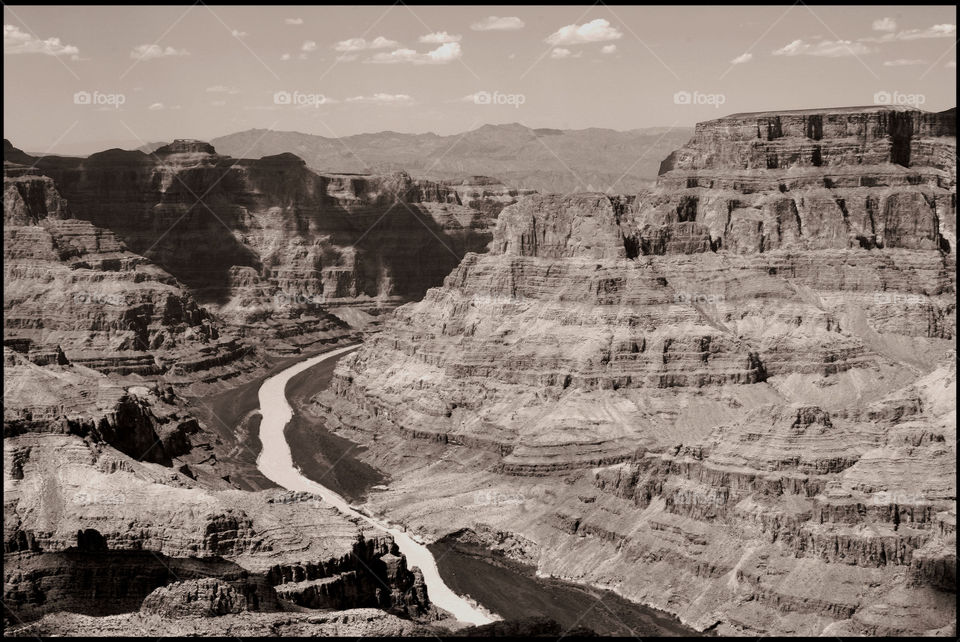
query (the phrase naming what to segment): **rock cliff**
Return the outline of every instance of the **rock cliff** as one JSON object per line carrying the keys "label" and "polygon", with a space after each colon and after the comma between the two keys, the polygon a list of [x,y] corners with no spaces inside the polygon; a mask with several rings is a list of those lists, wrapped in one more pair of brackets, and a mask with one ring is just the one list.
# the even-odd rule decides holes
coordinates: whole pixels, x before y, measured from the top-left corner
{"label": "rock cliff", "polygon": [[[179,140],[149,156],[116,150],[86,159],[31,158],[5,142],[4,189],[4,610],[5,632],[12,634],[166,630],[174,619],[183,632],[239,630],[253,634],[277,631],[305,634],[409,633],[423,629],[411,621],[436,618],[418,569],[409,569],[389,536],[347,519],[315,498],[256,490],[273,485],[252,469],[256,445],[227,426],[206,425],[184,395],[249,380],[277,361],[270,357],[356,339],[357,331],[329,310],[332,303],[354,305],[381,296],[375,280],[371,296],[348,290],[323,301],[309,296],[329,288],[317,256],[340,256],[328,240],[338,233],[359,247],[355,220],[345,216],[323,235],[303,241],[308,225],[293,219],[298,198],[312,205],[350,199],[357,218],[384,217],[402,254],[407,224],[426,231],[419,220],[389,220],[390,210],[425,201],[443,204],[438,215],[451,230],[471,221],[453,189],[414,182],[408,177],[321,177],[305,172],[295,156],[253,162],[251,185],[207,144]],[[352,263],[341,271],[344,283],[380,269],[386,303],[414,297],[432,277],[429,267],[399,261],[393,274],[380,254],[364,257],[347,247]],[[274,266],[262,272],[260,260],[241,235],[213,233],[209,224],[220,217],[242,226]],[[190,196],[222,184],[235,190],[193,200]],[[229,275],[221,302],[217,278],[221,272]],[[259,223],[245,208],[261,207]],[[317,619],[317,610],[345,612]]]}
{"label": "rock cliff", "polygon": [[[419,570],[409,570],[389,536],[350,519],[312,495],[275,491],[214,490],[187,474],[141,457],[132,457],[104,443],[66,431],[59,433],[29,433],[5,437],[4,553],[4,602],[7,625],[22,625],[50,613],[68,611],[97,617],[137,612],[188,621],[241,613],[320,609],[378,608],[407,619],[427,616],[432,611]],[[47,620],[47,626],[67,626],[62,620]]]}
{"label": "rock cliff", "polygon": [[691,141],[664,161],[656,187],[636,195],[529,196],[501,211],[488,254],[471,254],[421,302],[402,306],[361,350],[340,362],[331,390],[315,398],[314,410],[341,433],[369,446],[369,460],[396,475],[397,483],[371,499],[372,510],[387,510],[434,537],[458,528],[509,530],[539,546],[539,571],[613,588],[622,594],[677,614],[694,627],[743,634],[918,634],[955,628],[955,283],[956,149],[954,116],[895,108],[852,108],[739,115],[699,124]]}
{"label": "rock cliff", "polygon": [[154,375],[166,372],[217,374],[229,368],[243,369],[250,350],[233,336],[223,335],[214,319],[175,278],[145,258],[128,250],[115,234],[88,221],[77,219],[52,179],[31,168],[7,166],[4,178],[4,344],[42,364],[57,358],[108,373]]}
{"label": "rock cliff", "polygon": [[241,336],[254,337],[278,353],[295,352],[335,330],[326,311],[343,309],[347,320],[357,326],[402,302],[420,299],[427,288],[439,284],[467,251],[484,251],[499,207],[514,202],[518,193],[501,186],[482,194],[472,190],[468,207],[460,199],[464,189],[411,178],[403,171],[385,175],[317,174],[294,154],[283,153],[254,160],[219,156],[208,143],[180,139],[151,153],[110,149],[83,159],[48,156],[32,160],[32,165],[55,182],[61,196],[69,202],[72,215],[116,234],[131,250],[150,259],[182,282],[198,302],[217,314]]}

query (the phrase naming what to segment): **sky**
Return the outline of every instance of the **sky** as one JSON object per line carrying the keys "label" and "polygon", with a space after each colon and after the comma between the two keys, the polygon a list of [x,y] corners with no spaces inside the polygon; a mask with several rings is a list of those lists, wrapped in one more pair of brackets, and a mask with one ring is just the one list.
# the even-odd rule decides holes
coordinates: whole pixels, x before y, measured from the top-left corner
{"label": "sky", "polygon": [[680,127],[738,112],[898,103],[936,111],[956,106],[956,8],[947,6],[642,6],[469,6],[251,7],[192,5],[182,6],[4,7],[4,136],[28,152],[78,154],[180,138],[210,139],[253,127],[334,136],[383,131],[450,135],[488,124],[513,123],[562,129]]}

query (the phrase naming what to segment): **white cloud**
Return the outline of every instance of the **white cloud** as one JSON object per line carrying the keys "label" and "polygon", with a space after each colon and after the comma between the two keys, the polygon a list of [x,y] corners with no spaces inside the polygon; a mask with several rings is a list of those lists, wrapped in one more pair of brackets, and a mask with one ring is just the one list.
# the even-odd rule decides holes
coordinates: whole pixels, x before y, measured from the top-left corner
{"label": "white cloud", "polygon": [[808,42],[798,39],[772,52],[775,56],[796,56],[801,55],[825,57],[840,57],[860,55],[872,53],[873,49],[861,43],[847,40],[818,40],[814,42]]}
{"label": "white cloud", "polygon": [[291,55],[289,53],[285,53],[281,55],[281,61],[287,61],[291,59]]}
{"label": "white cloud", "polygon": [[749,62],[753,59],[753,53],[746,52],[736,57],[729,62],[733,65],[742,64]]}
{"label": "white cloud", "polygon": [[891,60],[883,62],[883,66],[890,67],[906,66],[919,65],[923,65],[928,64],[928,61],[919,59],[904,59],[899,59]]}
{"label": "white cloud", "polygon": [[35,53],[54,56],[69,55],[75,60],[79,59],[79,50],[76,46],[63,44],[58,37],[52,37],[45,40],[24,32],[14,25],[4,24],[4,54],[24,54]]}
{"label": "white cloud", "polygon": [[386,52],[376,54],[367,62],[387,64],[396,63],[431,64],[444,64],[460,58],[463,50],[458,42],[448,42],[431,51],[424,53],[419,53],[411,49],[398,49],[388,53]]}
{"label": "white cloud", "polygon": [[216,100],[218,101],[213,101],[212,100],[211,105],[216,106],[222,106],[226,105],[226,101],[220,100]]}
{"label": "white cloud", "polygon": [[130,54],[131,59],[146,60],[166,57],[185,56],[189,55],[188,51],[184,49],[179,50],[169,46],[164,48],[156,44],[145,44],[135,47]]}
{"label": "white cloud", "polygon": [[450,42],[442,45],[436,49],[425,54],[429,57],[429,62],[440,63],[446,63],[459,58],[462,56],[462,50],[460,44],[455,42]]}
{"label": "white cloud", "polygon": [[596,19],[582,25],[571,24],[563,27],[546,38],[546,43],[553,45],[571,45],[616,40],[621,38],[623,34],[604,19]]}
{"label": "white cloud", "polygon": [[926,29],[912,29],[899,32],[895,35],[897,40],[910,40],[934,38],[947,38],[956,36],[956,24],[945,23],[934,25]]}
{"label": "white cloud", "polygon": [[907,41],[938,38],[951,38],[956,36],[956,25],[951,23],[935,24],[930,27],[921,29],[910,29],[897,32],[889,32],[877,37],[860,38],[860,42],[881,43],[885,43],[897,41]]}
{"label": "white cloud", "polygon": [[415,101],[411,96],[404,94],[375,93],[371,96],[358,96],[346,98],[346,102],[355,102],[381,104],[410,104]]}
{"label": "white cloud", "polygon": [[445,31],[440,32],[436,32],[424,35],[419,37],[419,43],[440,44],[451,42],[459,42],[462,38],[462,36],[449,34]]}
{"label": "white cloud", "polygon": [[247,33],[239,30],[234,29],[231,32],[234,38],[242,38],[250,34]]}
{"label": "white cloud", "polygon": [[405,49],[398,49],[388,53],[380,53],[373,56],[369,61],[373,63],[381,63],[385,64],[405,62],[414,62],[420,55],[415,50],[403,48]]}
{"label": "white cloud", "polygon": [[341,54],[336,57],[337,62],[349,62],[357,60],[358,56],[355,54]]}
{"label": "white cloud", "polygon": [[896,30],[897,24],[893,18],[885,17],[884,18],[878,19],[873,22],[872,27],[874,31],[892,32]]}
{"label": "white cloud", "polygon": [[223,93],[233,95],[240,93],[238,89],[234,87],[230,87],[223,85],[215,85],[206,88],[206,92],[213,93]]}
{"label": "white cloud", "polygon": [[576,58],[581,56],[583,52],[578,52],[575,54],[570,50],[566,48],[558,47],[551,50],[551,58],[555,59]]}
{"label": "white cloud", "polygon": [[956,61],[954,60],[952,61],[948,61],[945,65],[946,68],[956,68]]}
{"label": "white cloud", "polygon": [[502,30],[516,30],[524,28],[525,24],[519,17],[504,17],[490,16],[472,24],[470,28],[475,31]]}
{"label": "white cloud", "polygon": [[601,52],[604,54],[612,54],[617,51],[617,47],[614,43],[609,45],[602,46]]}
{"label": "white cloud", "polygon": [[304,41],[301,47],[301,51],[306,52],[311,52],[317,50],[317,42],[310,40],[306,40],[308,41]]}
{"label": "white cloud", "polygon": [[297,17],[295,18],[285,18],[284,23],[290,25],[302,25],[304,22],[302,18]]}
{"label": "white cloud", "polygon": [[150,110],[162,110],[165,108],[164,104],[160,102],[157,102],[152,104],[147,108]]}
{"label": "white cloud", "polygon": [[399,42],[379,36],[369,41],[364,38],[352,38],[338,42],[334,47],[336,51],[348,52],[375,49],[390,48],[399,47]]}

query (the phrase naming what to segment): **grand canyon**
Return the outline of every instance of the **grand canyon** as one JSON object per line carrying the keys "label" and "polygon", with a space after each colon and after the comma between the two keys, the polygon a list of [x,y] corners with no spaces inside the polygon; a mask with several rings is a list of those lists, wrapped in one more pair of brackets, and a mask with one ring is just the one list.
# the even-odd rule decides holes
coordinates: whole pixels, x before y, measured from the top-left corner
{"label": "grand canyon", "polygon": [[78,155],[35,151],[8,128],[4,157],[4,627],[7,636],[625,636],[956,636],[956,111],[895,104],[831,106],[714,114],[691,127],[566,129],[490,123],[455,135],[380,133],[341,137],[253,127],[206,140],[183,137]]}

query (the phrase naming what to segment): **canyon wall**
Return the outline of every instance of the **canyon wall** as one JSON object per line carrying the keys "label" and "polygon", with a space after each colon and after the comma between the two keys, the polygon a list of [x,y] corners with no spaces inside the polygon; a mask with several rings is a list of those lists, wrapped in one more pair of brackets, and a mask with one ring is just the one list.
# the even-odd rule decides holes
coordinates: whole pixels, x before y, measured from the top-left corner
{"label": "canyon wall", "polygon": [[254,160],[220,156],[208,143],[181,140],[148,153],[113,149],[84,158],[41,157],[32,164],[53,180],[75,216],[115,233],[132,251],[149,258],[183,283],[200,303],[210,309],[243,336],[256,337],[278,352],[294,351],[327,326],[322,311],[358,307],[344,316],[357,326],[397,304],[421,298],[426,289],[439,283],[468,251],[484,251],[499,208],[516,200],[517,190],[500,189],[462,204],[459,189],[427,181],[416,181],[402,171],[387,175],[317,174],[294,154],[283,153]]}
{"label": "canyon wall", "polygon": [[431,610],[419,570],[410,571],[389,535],[359,525],[312,495],[273,491],[209,490],[184,473],[85,440],[75,434],[27,434],[5,440],[4,599],[5,617],[20,625],[50,613],[63,611],[99,616],[145,611],[178,618],[217,617],[229,613],[291,611],[290,605],[337,610],[358,607],[378,608],[408,619],[422,617]]}
{"label": "canyon wall", "polygon": [[370,447],[369,460],[394,473],[397,483],[370,499],[371,509],[388,511],[433,537],[457,528],[500,531],[527,543],[541,572],[605,586],[670,612],[697,628],[739,634],[947,634],[955,629],[956,410],[955,391],[956,150],[954,116],[891,107],[734,115],[698,125],[691,142],[665,159],[656,187],[636,195],[529,196],[501,211],[488,254],[470,254],[423,301],[399,307],[380,333],[339,364],[331,390],[316,397],[313,409],[342,434]]}
{"label": "canyon wall", "polygon": [[113,232],[76,217],[52,180],[33,168],[7,167],[4,178],[4,343],[40,365],[58,360],[83,365],[105,373],[155,375],[166,372],[191,373],[213,376],[231,366],[242,369],[251,349],[230,335],[221,335],[219,324],[174,277],[147,259],[130,251]]}
{"label": "canyon wall", "polygon": [[[357,340],[369,314],[419,296],[460,258],[451,252],[482,248],[490,238],[485,226],[511,197],[412,181],[405,175],[370,177],[314,175],[294,156],[239,162],[217,156],[206,143],[177,142],[152,156],[115,149],[86,159],[34,158],[5,143],[4,186],[4,584],[5,634],[136,631],[162,620],[185,631],[218,631],[211,618],[228,618],[218,626],[263,633],[273,628],[302,634],[425,631],[413,622],[437,619],[418,570],[409,568],[388,534],[358,525],[314,497],[256,490],[273,486],[254,469],[256,425],[248,412],[238,420],[253,431],[235,432],[200,400],[185,397],[240,384],[264,372],[281,356]],[[474,198],[477,209],[459,205],[458,189]],[[334,618],[316,618],[317,610],[345,612]],[[209,409],[210,424],[198,419],[198,407]]]}

